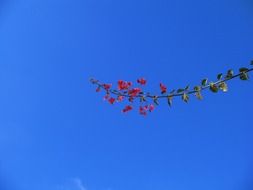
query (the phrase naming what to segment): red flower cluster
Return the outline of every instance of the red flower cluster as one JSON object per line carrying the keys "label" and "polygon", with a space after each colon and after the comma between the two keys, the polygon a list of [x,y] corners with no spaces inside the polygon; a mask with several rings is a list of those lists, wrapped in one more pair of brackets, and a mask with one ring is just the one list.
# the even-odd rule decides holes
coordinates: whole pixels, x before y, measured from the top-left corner
{"label": "red flower cluster", "polygon": [[134,108],[130,105],[128,105],[121,111],[124,113],[125,113],[133,109]]}
{"label": "red flower cluster", "polygon": [[147,81],[143,78],[139,78],[141,79],[137,79],[137,83],[141,84],[142,85],[146,85]]}
{"label": "red flower cluster", "polygon": [[114,104],[115,100],[116,102],[115,98],[112,98],[112,97],[108,99],[108,101],[110,104]]}
{"label": "red flower cluster", "polygon": [[132,97],[136,97],[138,95],[140,95],[138,94],[142,91],[141,90],[140,88],[134,88],[130,90],[129,89],[128,94]]}
{"label": "red flower cluster", "polygon": [[[141,88],[137,87],[133,87],[131,82],[129,82],[121,80],[118,81],[118,87],[117,85],[118,90],[111,90],[112,84],[104,84],[94,80],[93,83],[97,84],[96,92],[100,92],[102,89],[106,91],[106,95],[104,96],[104,100],[111,104],[115,104],[114,103],[123,101],[125,98],[131,103],[130,105],[126,105],[122,111],[124,113],[128,112],[132,110],[133,110],[133,104],[135,99],[140,99],[141,102],[146,102],[145,105],[141,105],[139,108],[139,113],[142,115],[146,116],[148,112],[152,112],[155,108],[154,104],[149,104],[146,100],[147,97],[151,96],[147,93],[144,94]],[[137,83],[141,85],[145,85],[148,83],[147,82],[145,78],[139,78],[138,80],[137,78]],[[167,92],[167,88],[164,84],[160,83],[160,89],[162,94],[166,93]]]}
{"label": "red flower cluster", "polygon": [[167,88],[164,84],[160,83],[160,89],[162,94],[163,94],[167,92]]}
{"label": "red flower cluster", "polygon": [[119,80],[118,83],[118,89],[121,90],[125,90],[129,89],[132,85],[132,83],[131,82],[127,82],[122,80]]}
{"label": "red flower cluster", "polygon": [[151,105],[140,106],[139,109],[139,113],[142,115],[146,116],[147,115],[147,111],[152,112],[154,109],[155,108],[153,104],[149,104]]}
{"label": "red flower cluster", "polygon": [[[112,97],[109,96],[111,95],[107,93],[104,97],[104,100],[108,101],[110,104],[114,104],[116,101],[116,99]],[[118,100],[118,99],[117,98],[117,100]]]}
{"label": "red flower cluster", "polygon": [[103,84],[103,86],[105,90],[109,90],[111,88],[112,84]]}
{"label": "red flower cluster", "polygon": [[117,99],[118,102],[120,102],[124,100],[124,96],[118,96]]}

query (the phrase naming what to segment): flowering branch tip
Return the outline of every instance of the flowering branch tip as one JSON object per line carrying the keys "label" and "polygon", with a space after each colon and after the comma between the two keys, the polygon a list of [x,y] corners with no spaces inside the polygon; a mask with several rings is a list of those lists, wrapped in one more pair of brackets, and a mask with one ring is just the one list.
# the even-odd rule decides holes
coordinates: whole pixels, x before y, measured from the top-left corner
{"label": "flowering branch tip", "polygon": [[159,84],[160,91],[160,95],[155,95],[148,92],[145,92],[142,88],[147,84],[147,80],[143,77],[136,80],[136,86],[131,82],[122,80],[118,80],[116,89],[112,89],[112,84],[108,83],[102,83],[97,80],[93,78],[89,79],[92,84],[96,85],[96,92],[105,91],[106,95],[104,96],[104,100],[109,102],[110,104],[114,104],[118,102],[128,101],[128,104],[122,109],[122,113],[126,113],[132,110],[135,104],[138,104],[134,101],[139,99],[139,113],[144,116],[153,111],[159,104],[160,99],[166,98],[169,106],[171,106],[173,98],[179,96],[186,103],[188,103],[190,99],[190,95],[193,94],[199,100],[203,100],[202,91],[210,89],[209,90],[214,93],[216,93],[220,91],[224,92],[228,91],[227,81],[237,78],[244,81],[249,80],[249,74],[253,69],[253,61],[250,62],[251,68],[244,67],[240,68],[237,74],[234,74],[234,70],[230,69],[225,74],[219,73],[217,76],[217,80],[214,82],[210,81],[210,83],[207,78],[201,80],[200,85],[196,85],[191,89],[189,84],[184,88],[180,88],[176,90],[172,90],[168,93],[167,86],[162,83]]}

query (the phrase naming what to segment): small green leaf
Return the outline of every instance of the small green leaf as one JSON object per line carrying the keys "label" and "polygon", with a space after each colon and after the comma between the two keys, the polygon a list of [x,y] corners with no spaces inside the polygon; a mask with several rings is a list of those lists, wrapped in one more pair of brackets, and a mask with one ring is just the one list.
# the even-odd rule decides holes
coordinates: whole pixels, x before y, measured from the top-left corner
{"label": "small green leaf", "polygon": [[140,101],[141,102],[146,102],[146,100],[145,96],[141,96]]}
{"label": "small green leaf", "polygon": [[190,87],[191,86],[187,85],[184,90],[187,91],[188,91]]}
{"label": "small green leaf", "polygon": [[207,84],[208,79],[203,79],[201,83],[202,86],[206,86]]}
{"label": "small green leaf", "polygon": [[222,79],[222,73],[221,73],[217,75],[217,79],[220,80]]}
{"label": "small green leaf", "polygon": [[159,105],[158,98],[159,97],[155,96],[153,98],[153,102],[157,105]]}
{"label": "small green leaf", "polygon": [[183,92],[182,99],[183,101],[187,103],[189,101],[189,97],[188,94],[184,93]]}
{"label": "small green leaf", "polygon": [[168,103],[168,105],[171,107],[172,106],[172,102],[173,96],[169,96],[167,97]]}
{"label": "small green leaf", "polygon": [[195,86],[194,89],[194,91],[200,91],[201,89],[201,87],[199,86]]}
{"label": "small green leaf", "polygon": [[178,88],[177,93],[181,93],[185,91],[184,89],[179,89]]}
{"label": "small green leaf", "polygon": [[172,104],[173,95],[175,91],[175,89],[174,89],[169,93],[171,94],[167,96],[168,104],[171,108]]}
{"label": "small green leaf", "polygon": [[204,99],[203,98],[200,91],[201,91],[201,87],[199,86],[195,86],[194,89],[196,92],[193,94],[200,100]]}
{"label": "small green leaf", "polygon": [[240,75],[240,79],[243,80],[248,80],[249,79],[249,75],[245,72],[242,72]]}
{"label": "small green leaf", "polygon": [[223,92],[227,92],[228,90],[227,84],[225,82],[221,82],[223,83],[220,83],[218,87],[219,87],[219,90],[220,88]]}
{"label": "small green leaf", "polygon": [[248,72],[249,69],[244,67],[242,68],[241,69],[240,67],[239,72],[243,73],[241,72]]}
{"label": "small green leaf", "polygon": [[215,93],[217,93],[219,89],[220,88],[216,87],[218,86],[213,83],[210,83],[210,90]]}
{"label": "small green leaf", "polygon": [[234,73],[233,70],[232,71],[231,69],[227,71],[226,79],[228,79],[232,78]]}
{"label": "small green leaf", "polygon": [[201,91],[197,91],[195,94],[196,97],[200,100],[204,99],[203,98],[200,92]]}

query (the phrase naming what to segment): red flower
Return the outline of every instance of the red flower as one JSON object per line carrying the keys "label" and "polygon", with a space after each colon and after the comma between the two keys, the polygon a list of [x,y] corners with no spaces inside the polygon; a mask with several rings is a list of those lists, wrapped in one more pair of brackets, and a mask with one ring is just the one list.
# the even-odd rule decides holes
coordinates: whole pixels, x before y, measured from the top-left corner
{"label": "red flower", "polygon": [[152,104],[150,104],[149,107],[149,111],[152,112],[155,108],[156,107]]}
{"label": "red flower", "polygon": [[98,86],[96,89],[96,92],[100,92],[101,90],[100,86],[99,88]]}
{"label": "red flower", "polygon": [[167,88],[164,84],[160,83],[160,89],[162,94],[163,94],[167,92]]}
{"label": "red flower", "polygon": [[105,90],[109,90],[111,88],[112,84],[103,84],[103,86]]}
{"label": "red flower", "polygon": [[107,93],[104,97],[104,100],[108,100],[110,97],[109,93],[108,95]]}
{"label": "red flower", "polygon": [[128,82],[120,80],[118,82],[118,89],[121,90],[125,90],[129,89],[129,87],[133,84],[130,82]]}
{"label": "red flower", "polygon": [[142,115],[146,116],[147,115],[147,111],[152,112],[154,110],[155,106],[152,104],[148,105],[142,106],[139,107],[139,113]]}
{"label": "red flower", "polygon": [[143,78],[141,78],[137,80],[137,84],[138,83],[142,85],[145,85],[147,81]]}
{"label": "red flower", "polygon": [[146,116],[147,114],[146,110],[147,110],[146,106],[142,107],[141,105],[139,108],[139,113],[142,115]]}
{"label": "red flower", "polygon": [[128,105],[121,111],[124,113],[125,113],[132,110],[134,108],[130,105]]}
{"label": "red flower", "polygon": [[136,97],[141,91],[141,89],[139,88],[134,88],[130,90],[129,89],[128,94],[132,97]]}
{"label": "red flower", "polygon": [[129,87],[132,86],[132,82],[127,82],[127,84]]}
{"label": "red flower", "polygon": [[125,96],[118,96],[117,99],[118,103],[119,102],[123,101],[124,97]]}
{"label": "red flower", "polygon": [[115,98],[112,98],[112,97],[108,99],[109,103],[112,104],[115,102]]}

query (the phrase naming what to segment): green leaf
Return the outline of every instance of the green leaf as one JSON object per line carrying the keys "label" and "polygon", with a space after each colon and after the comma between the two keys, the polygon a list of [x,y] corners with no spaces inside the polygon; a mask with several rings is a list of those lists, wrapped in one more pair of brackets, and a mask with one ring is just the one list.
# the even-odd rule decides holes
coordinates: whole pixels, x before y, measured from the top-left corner
{"label": "green leaf", "polygon": [[232,78],[234,73],[233,70],[232,71],[231,69],[227,71],[226,79],[228,79]]}
{"label": "green leaf", "polygon": [[222,79],[222,73],[221,73],[217,75],[217,79],[220,80]]}
{"label": "green leaf", "polygon": [[167,96],[168,104],[171,108],[172,104],[173,95],[175,91],[175,89],[174,89],[169,93],[171,94]]}
{"label": "green leaf", "polygon": [[201,89],[201,87],[199,86],[195,86],[194,89],[194,91],[200,91]]}
{"label": "green leaf", "polygon": [[187,85],[184,90],[187,91],[188,91],[190,87],[191,86]]}
{"label": "green leaf", "polygon": [[201,83],[202,86],[206,86],[207,84],[208,79],[203,79]]}
{"label": "green leaf", "polygon": [[141,96],[140,101],[141,102],[146,102],[146,100],[145,96]]}
{"label": "green leaf", "polygon": [[187,103],[189,101],[189,97],[188,94],[184,93],[182,96],[182,100]]}
{"label": "green leaf", "polygon": [[239,69],[239,72],[242,72],[240,73],[244,72],[248,72],[249,69],[247,68],[243,67]]}
{"label": "green leaf", "polygon": [[153,98],[153,102],[157,105],[159,105],[158,98],[159,97],[155,96]]}
{"label": "green leaf", "polygon": [[193,94],[200,100],[204,99],[203,98],[200,91],[201,91],[201,87],[199,86],[195,86],[194,89],[196,92]]}
{"label": "green leaf", "polygon": [[204,99],[203,98],[200,92],[201,91],[197,91],[195,94],[196,97],[200,100]]}
{"label": "green leaf", "polygon": [[242,72],[240,75],[240,79],[243,80],[248,80],[249,79],[249,75],[245,72]]}
{"label": "green leaf", "polygon": [[213,83],[210,83],[210,90],[215,93],[217,93],[219,89],[220,88],[216,87],[218,86]]}
{"label": "green leaf", "polygon": [[172,106],[172,102],[173,96],[169,96],[167,97],[168,103],[168,105],[171,107]]}
{"label": "green leaf", "polygon": [[219,87],[219,90],[220,88],[223,92],[227,92],[228,90],[227,84],[225,82],[221,82],[223,83],[220,83],[218,87]]}
{"label": "green leaf", "polygon": [[178,88],[177,93],[181,93],[185,91],[184,89],[179,89]]}

